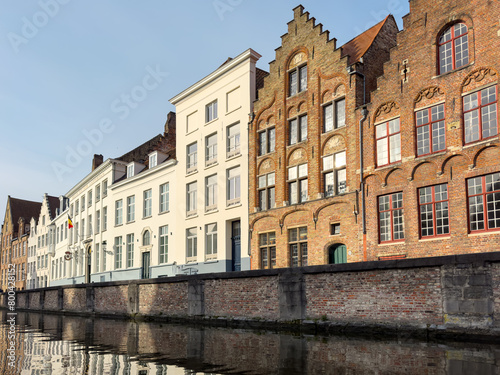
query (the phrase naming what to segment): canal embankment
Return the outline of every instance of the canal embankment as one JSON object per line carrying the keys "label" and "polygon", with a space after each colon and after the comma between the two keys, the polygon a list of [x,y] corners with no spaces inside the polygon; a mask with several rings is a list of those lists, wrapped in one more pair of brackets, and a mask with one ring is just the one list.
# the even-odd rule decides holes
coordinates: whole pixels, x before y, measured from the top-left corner
{"label": "canal embankment", "polygon": [[[85,316],[108,316],[139,320],[155,320],[177,322],[192,322],[219,326],[295,330],[316,333],[353,333],[391,335],[408,334],[425,337],[458,337],[462,339],[492,339],[500,335],[500,252],[438,257],[316,266],[299,268],[206,274],[142,280],[71,285],[21,291],[16,292],[15,309],[21,311],[32,311]],[[4,293],[0,298],[1,306],[8,307],[8,294]]]}

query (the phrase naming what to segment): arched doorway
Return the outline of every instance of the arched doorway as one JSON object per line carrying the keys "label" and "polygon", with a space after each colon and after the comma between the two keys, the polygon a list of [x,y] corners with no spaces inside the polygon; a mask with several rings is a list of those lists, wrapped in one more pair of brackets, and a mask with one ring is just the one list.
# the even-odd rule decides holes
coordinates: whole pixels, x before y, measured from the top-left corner
{"label": "arched doorway", "polygon": [[328,249],[328,263],[331,264],[336,264],[347,263],[347,254],[346,245],[342,244],[332,244]]}

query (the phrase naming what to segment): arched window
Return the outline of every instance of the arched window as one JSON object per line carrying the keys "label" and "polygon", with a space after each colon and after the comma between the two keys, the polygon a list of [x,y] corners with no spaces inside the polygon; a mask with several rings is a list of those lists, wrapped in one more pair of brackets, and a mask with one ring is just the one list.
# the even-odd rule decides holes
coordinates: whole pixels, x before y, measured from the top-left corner
{"label": "arched window", "polygon": [[463,23],[457,23],[444,30],[440,36],[438,41],[439,51],[439,73],[443,74],[466,65],[469,63],[469,54],[468,31],[467,26]]}
{"label": "arched window", "polygon": [[150,234],[149,230],[146,230],[143,235],[143,246],[149,246],[150,244]]}

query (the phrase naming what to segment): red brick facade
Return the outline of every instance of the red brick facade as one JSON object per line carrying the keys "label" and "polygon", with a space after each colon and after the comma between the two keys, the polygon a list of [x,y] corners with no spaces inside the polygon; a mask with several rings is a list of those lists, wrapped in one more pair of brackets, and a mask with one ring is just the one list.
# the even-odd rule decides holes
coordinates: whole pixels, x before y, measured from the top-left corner
{"label": "red brick facade", "polygon": [[[359,176],[356,172],[358,160],[358,144],[356,108],[363,105],[369,98],[370,89],[375,88],[376,77],[382,74],[383,63],[389,59],[389,49],[394,46],[397,27],[392,15],[341,48],[337,48],[335,39],[329,39],[329,34],[298,6],[294,11],[294,20],[288,24],[288,33],[282,37],[282,46],[276,50],[276,60],[270,64],[270,74],[265,79],[254,107],[255,116],[250,128],[249,147],[250,162],[249,173],[251,250],[252,248],[252,269],[288,267],[294,265],[315,265],[329,263],[334,246],[344,245],[344,259],[347,252],[349,261],[360,261],[364,259],[357,234],[359,221],[357,213]],[[327,156],[339,155],[339,161],[345,151],[345,185],[340,184],[342,171],[333,171],[333,194],[325,198],[326,191],[323,158]],[[273,201],[264,206],[258,190],[263,187],[262,179],[274,172],[274,200],[268,188],[266,193]],[[307,116],[307,136],[300,137],[304,129],[298,131],[293,135],[292,122],[300,123],[302,116]],[[275,128],[275,146],[263,150],[260,144],[264,131],[270,139]],[[269,239],[270,244],[265,248],[259,248],[259,240],[269,232],[277,240]],[[327,105],[332,105],[332,126],[325,126]],[[307,68],[307,84],[300,88],[302,68]],[[340,233],[332,235],[332,224],[340,225]],[[306,165],[308,170],[301,175],[307,177],[307,182],[302,182],[300,169]],[[341,118],[341,102],[345,103],[345,123]],[[294,194],[295,190],[307,185],[307,192]],[[299,238],[299,243],[289,244],[296,233]],[[300,255],[294,258],[292,253],[296,247]],[[298,80],[294,80],[291,74],[298,74]],[[294,183],[294,174],[298,174],[298,181]],[[364,96],[364,82],[367,89]],[[307,245],[307,261],[305,255]]]}
{"label": "red brick facade", "polygon": [[[384,65],[384,76],[380,78],[369,106],[369,119],[365,124],[364,146],[367,213],[367,248],[368,260],[384,259],[384,257],[420,257],[495,251],[500,250],[500,221],[483,223],[492,227],[491,231],[481,230],[481,224],[476,229],[468,220],[473,208],[469,206],[468,184],[470,178],[500,172],[500,153],[498,132],[498,78],[500,55],[500,2],[482,0],[468,1],[437,1],[411,0],[410,12],[404,19],[404,30],[398,34],[397,45],[391,52],[391,60]],[[379,197],[402,192],[404,239],[385,242],[380,230]],[[401,135],[401,159],[386,166],[378,166],[376,139],[376,126],[390,119],[399,119]],[[467,26],[468,46],[468,61],[461,61],[455,50],[452,56],[457,63],[449,72],[442,73],[439,52],[440,36],[451,27],[456,36],[455,26],[461,23]],[[490,105],[480,116],[484,127],[491,126],[490,133],[478,132],[479,140],[471,137],[468,115],[464,115],[464,106],[469,94],[485,93],[484,88],[490,93]],[[426,190],[434,195],[425,195],[421,188],[441,185],[437,189],[447,189],[449,226],[436,231],[437,220],[430,226],[420,219],[426,209],[446,207],[440,204],[425,206],[426,198],[447,198],[441,194],[436,194],[436,188]],[[436,125],[435,132],[440,128],[444,138],[421,136],[427,129],[418,129],[430,112],[434,113],[435,120],[442,117],[441,125]],[[490,200],[496,198],[496,203],[490,202],[489,216],[500,216],[500,193],[484,195],[479,199]],[[429,224],[439,216],[435,212],[426,216]],[[417,141],[418,136],[430,140],[430,147]],[[437,114],[439,108],[445,111],[441,115]],[[493,186],[493,190],[500,190],[500,186]],[[491,95],[496,90],[496,99]]]}
{"label": "red brick facade", "polygon": [[[410,0],[410,14],[404,17],[404,30],[396,34],[397,28],[391,16],[338,49],[302,7],[298,7],[273,61],[254,108],[255,116],[250,129],[250,218],[252,269],[306,265],[300,261],[300,246],[307,247],[307,265],[357,261],[423,257],[498,250],[500,239],[500,190],[499,183],[486,185],[490,180],[497,181],[500,155],[498,131],[498,63],[500,55],[500,3],[485,0],[450,2],[442,1]],[[346,188],[326,198],[324,157],[346,150]],[[294,204],[290,201],[291,181],[288,168],[307,163],[307,198]],[[340,98],[345,98],[345,126],[326,132],[324,106]],[[291,120],[307,113],[307,140],[290,145]],[[260,201],[269,191],[262,176],[275,172],[275,206],[271,209]],[[259,150],[260,132],[275,127],[275,151]],[[307,65],[307,88],[302,90],[289,74],[296,69],[300,80],[300,67]],[[359,171],[363,161],[366,224],[363,228],[363,202]],[[302,242],[295,242],[294,228],[303,227]],[[359,148],[359,122],[363,122],[363,150]],[[468,216],[482,207],[484,215],[474,215],[471,224]],[[467,183],[475,193],[469,197]],[[262,234],[273,232],[272,240]],[[343,250],[344,254],[332,253],[334,249]],[[475,200],[475,207],[469,207],[469,201]],[[363,77],[367,90],[363,96]],[[299,257],[292,257],[297,248]],[[298,88],[291,92],[290,85]]]}

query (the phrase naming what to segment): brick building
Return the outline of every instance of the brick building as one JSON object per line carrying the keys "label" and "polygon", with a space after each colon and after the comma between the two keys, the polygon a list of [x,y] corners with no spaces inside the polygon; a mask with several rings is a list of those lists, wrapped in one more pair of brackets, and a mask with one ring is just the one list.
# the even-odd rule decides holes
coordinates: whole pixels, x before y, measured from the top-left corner
{"label": "brick building", "polygon": [[30,221],[32,217],[38,217],[41,207],[41,203],[29,201],[13,198],[9,196],[7,201],[6,210],[2,227],[0,254],[0,269],[1,281],[0,288],[5,291],[8,286],[8,272],[10,263],[14,266],[16,278],[15,285],[17,289],[25,289],[26,285],[27,249],[30,230]]}
{"label": "brick building", "polygon": [[394,46],[398,29],[392,15],[338,49],[336,41],[299,5],[294,10],[294,19],[288,23],[288,33],[282,36],[282,45],[276,51],[276,60],[270,63],[270,74],[265,79],[254,106],[254,117],[249,130],[249,221],[251,237],[252,269],[311,265],[352,261],[360,261],[364,259],[357,233],[360,220],[358,213],[359,160],[358,137],[358,108],[370,101],[370,91],[376,88],[376,78],[383,73],[383,63],[389,59],[389,49]]}
{"label": "brick building", "polygon": [[404,29],[397,35],[397,47],[391,50],[391,59],[384,66],[384,75],[379,78],[376,91],[372,93],[368,119],[364,125],[364,177],[366,182],[367,236],[367,260],[432,256],[500,250],[500,153],[498,131],[498,78],[500,55],[500,3],[496,1],[477,0],[469,1],[444,1],[410,0],[410,14],[404,17]]}

